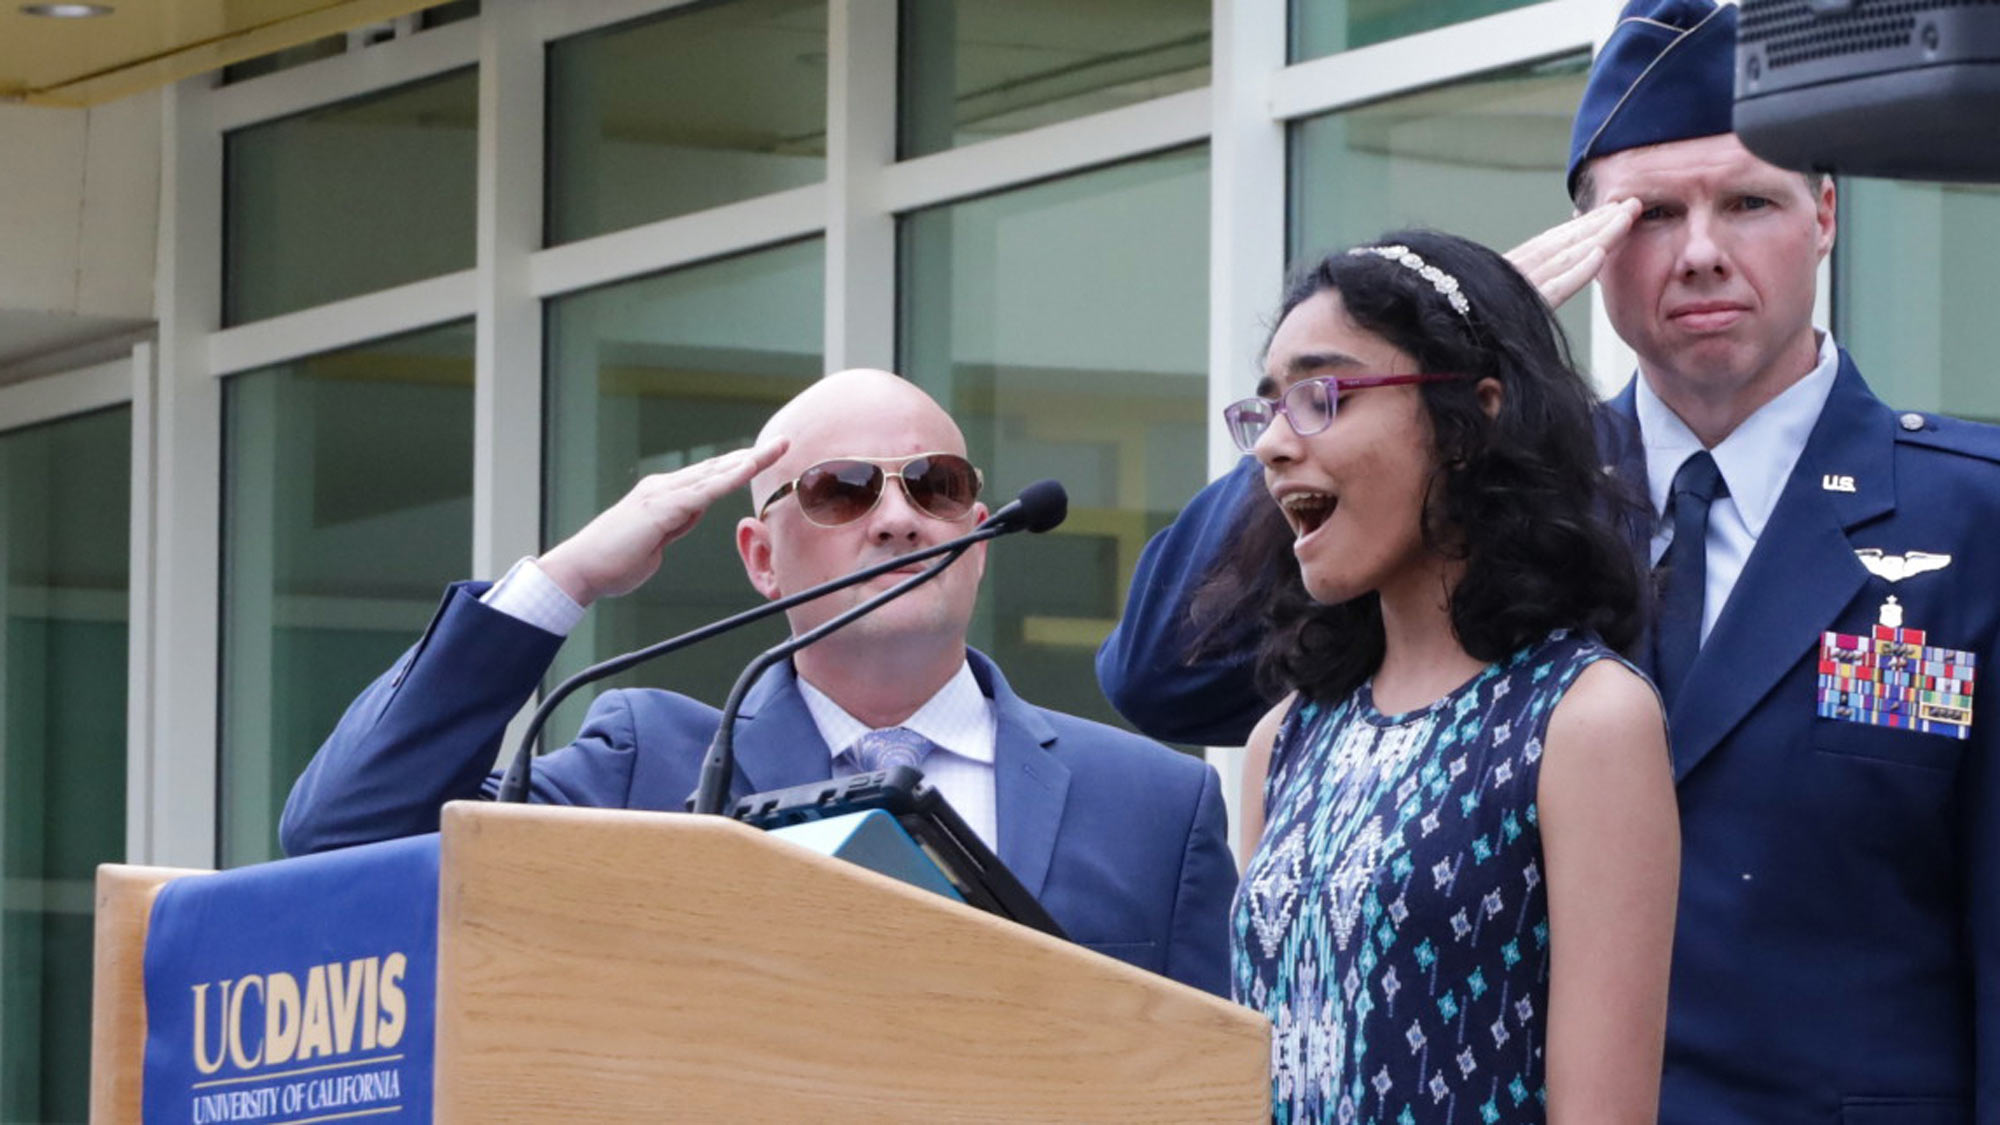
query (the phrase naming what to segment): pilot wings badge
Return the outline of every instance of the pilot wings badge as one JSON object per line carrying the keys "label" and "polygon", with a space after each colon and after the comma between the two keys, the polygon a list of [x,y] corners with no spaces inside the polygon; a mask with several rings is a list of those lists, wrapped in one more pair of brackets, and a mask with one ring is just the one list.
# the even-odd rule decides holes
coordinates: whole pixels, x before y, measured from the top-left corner
{"label": "pilot wings badge", "polygon": [[1912,576],[1945,568],[1953,561],[1951,555],[1917,551],[1911,551],[1898,555],[1885,554],[1880,548],[1857,548],[1855,553],[1860,562],[1871,574],[1888,582],[1895,583]]}

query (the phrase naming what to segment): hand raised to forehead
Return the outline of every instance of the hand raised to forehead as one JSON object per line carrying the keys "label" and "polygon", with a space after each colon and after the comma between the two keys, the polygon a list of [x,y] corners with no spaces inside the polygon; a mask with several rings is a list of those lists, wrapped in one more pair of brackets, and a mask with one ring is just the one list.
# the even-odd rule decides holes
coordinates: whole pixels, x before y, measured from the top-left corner
{"label": "hand raised to forehead", "polygon": [[1637,199],[1622,199],[1604,204],[1534,236],[1503,255],[1535,286],[1551,309],[1560,307],[1595,278],[1610,251],[1629,231],[1640,209]]}
{"label": "hand raised to forehead", "polygon": [[537,561],[541,569],[580,605],[587,606],[600,597],[624,595],[646,582],[660,567],[665,546],[689,531],[716,500],[746,485],[754,475],[774,464],[787,448],[788,440],[779,436],[752,448],[733,451],[671,472],[652,474],[640,480],[626,495]]}

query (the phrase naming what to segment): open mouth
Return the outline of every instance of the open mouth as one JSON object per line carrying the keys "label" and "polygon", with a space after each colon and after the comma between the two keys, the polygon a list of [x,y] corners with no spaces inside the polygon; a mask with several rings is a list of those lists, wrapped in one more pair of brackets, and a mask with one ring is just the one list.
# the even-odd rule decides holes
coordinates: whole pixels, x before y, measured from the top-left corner
{"label": "open mouth", "polygon": [[1314,533],[1328,520],[1338,504],[1338,499],[1330,494],[1301,492],[1287,495],[1280,503],[1281,509],[1294,530],[1297,537],[1303,538]]}

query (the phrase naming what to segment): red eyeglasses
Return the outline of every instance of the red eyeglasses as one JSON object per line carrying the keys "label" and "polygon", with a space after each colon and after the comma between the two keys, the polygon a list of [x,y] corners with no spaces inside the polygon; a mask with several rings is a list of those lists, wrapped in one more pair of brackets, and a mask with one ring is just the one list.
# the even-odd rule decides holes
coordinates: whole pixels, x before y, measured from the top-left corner
{"label": "red eyeglasses", "polygon": [[888,476],[893,473],[913,506],[928,516],[942,520],[957,520],[971,510],[984,483],[981,472],[964,458],[952,453],[934,452],[899,458],[872,458],[854,457],[830,459],[810,466],[794,480],[778,487],[758,509],[758,519],[764,518],[774,505],[789,495],[795,496],[804,517],[823,528],[843,525],[864,517],[879,503]]}

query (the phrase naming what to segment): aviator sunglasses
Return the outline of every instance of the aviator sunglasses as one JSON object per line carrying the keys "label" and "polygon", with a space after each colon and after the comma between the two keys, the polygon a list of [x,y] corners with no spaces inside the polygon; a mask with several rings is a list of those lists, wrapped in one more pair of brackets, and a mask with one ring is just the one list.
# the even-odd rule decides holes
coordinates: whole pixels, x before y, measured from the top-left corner
{"label": "aviator sunglasses", "polygon": [[1226,426],[1236,446],[1245,453],[1251,453],[1259,439],[1281,413],[1285,416],[1295,433],[1302,437],[1314,435],[1326,430],[1334,420],[1341,391],[1375,387],[1436,382],[1464,378],[1457,374],[1413,374],[1320,376],[1299,380],[1276,398],[1249,397],[1230,404],[1222,410]]}
{"label": "aviator sunglasses", "polygon": [[795,496],[804,517],[818,526],[835,527],[855,521],[870,513],[882,497],[886,477],[893,473],[911,504],[926,515],[941,520],[956,520],[972,509],[984,482],[980,471],[964,458],[951,453],[931,452],[900,458],[873,458],[851,457],[831,459],[810,466],[795,479],[780,486],[759,507],[758,518],[763,519],[774,505],[789,495]]}

